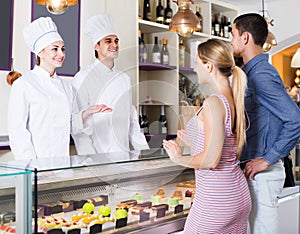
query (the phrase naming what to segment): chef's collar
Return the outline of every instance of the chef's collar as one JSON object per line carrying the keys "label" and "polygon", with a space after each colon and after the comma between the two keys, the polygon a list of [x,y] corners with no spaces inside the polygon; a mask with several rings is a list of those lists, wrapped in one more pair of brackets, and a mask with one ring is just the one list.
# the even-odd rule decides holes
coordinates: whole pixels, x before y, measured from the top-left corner
{"label": "chef's collar", "polygon": [[100,68],[107,72],[115,72],[116,71],[115,64],[114,65],[111,70],[110,68],[109,68],[103,63],[98,59],[95,60],[95,65],[98,65],[102,67]]}
{"label": "chef's collar", "polygon": [[46,78],[53,79],[57,79],[57,76],[56,71],[53,76],[50,76],[49,72],[43,69],[42,67],[35,65],[35,66],[32,71],[36,74],[43,79],[48,79]]}

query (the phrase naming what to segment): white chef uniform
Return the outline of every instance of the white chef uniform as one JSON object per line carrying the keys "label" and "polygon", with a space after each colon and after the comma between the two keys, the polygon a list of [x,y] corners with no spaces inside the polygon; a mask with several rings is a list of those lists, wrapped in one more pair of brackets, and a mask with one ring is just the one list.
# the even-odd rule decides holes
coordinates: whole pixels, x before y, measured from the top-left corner
{"label": "white chef uniform", "polygon": [[[53,157],[69,156],[69,151],[70,129],[73,98],[72,86],[66,82],[55,74],[51,78],[49,72],[36,65],[34,69],[24,74],[17,80],[13,83],[9,99],[8,114],[8,130],[10,146],[16,160],[17,159],[25,159]],[[30,50],[37,55],[42,50],[54,42],[63,40],[57,31],[57,27],[50,17],[40,17],[25,27],[23,33],[25,41]]]}
{"label": "white chef uniform", "polygon": [[31,158],[69,156],[70,127],[73,94],[72,89],[69,84],[56,75],[51,78],[48,72],[36,65],[33,70],[26,73],[13,83],[9,99],[8,114],[8,127],[10,146],[13,153],[16,159],[27,159]]}
{"label": "white chef uniform", "polygon": [[[83,126],[83,130],[80,134],[74,130],[72,135],[75,142],[76,149],[78,154],[89,154],[113,152],[122,152],[130,150],[130,145],[137,150],[149,148],[144,135],[141,133],[138,121],[138,116],[136,110],[132,104],[131,85],[130,77],[123,72],[119,71],[114,67],[110,69],[97,59],[94,63],[78,72],[72,81],[72,85],[74,89],[76,97],[76,104],[74,108],[75,112],[82,111],[92,105],[99,104],[104,104],[112,109],[112,112],[106,113],[96,113],[89,117],[87,123]],[[95,46],[100,40],[109,35],[117,35],[114,28],[112,16],[106,13],[102,13],[89,18],[85,26],[85,33],[91,40]],[[82,122],[79,118],[72,120],[73,128],[81,129]],[[122,153],[123,156],[129,158],[129,155]]]}
{"label": "white chef uniform", "polygon": [[78,154],[90,154],[111,152],[126,151],[130,150],[130,144],[137,150],[149,148],[144,135],[141,133],[138,121],[138,116],[136,110],[132,104],[131,87],[130,77],[123,72],[119,71],[114,67],[111,70],[98,60],[86,68],[77,73],[72,81],[72,85],[74,89],[79,110],[83,110],[92,105],[99,104],[104,104],[113,109],[111,113],[97,113],[90,117],[85,126],[83,133],[72,135],[75,142],[76,148]]}

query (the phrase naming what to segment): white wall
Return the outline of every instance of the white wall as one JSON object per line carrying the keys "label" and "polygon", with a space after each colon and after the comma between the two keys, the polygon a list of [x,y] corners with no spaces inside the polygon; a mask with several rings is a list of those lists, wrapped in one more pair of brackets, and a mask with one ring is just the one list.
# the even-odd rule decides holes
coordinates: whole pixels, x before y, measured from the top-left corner
{"label": "white wall", "polygon": [[[278,47],[271,48],[270,54],[277,50],[277,48],[282,48],[281,44],[287,41],[294,44],[300,41],[299,13],[300,5],[300,0],[287,0],[283,1],[279,0],[265,0],[265,10],[267,10],[271,18],[274,19],[274,26],[270,28],[276,38],[278,43]],[[240,6],[240,13],[255,12],[259,12],[262,8],[262,4],[260,0],[253,1],[249,1],[249,3]],[[293,40],[288,40],[291,38]]]}

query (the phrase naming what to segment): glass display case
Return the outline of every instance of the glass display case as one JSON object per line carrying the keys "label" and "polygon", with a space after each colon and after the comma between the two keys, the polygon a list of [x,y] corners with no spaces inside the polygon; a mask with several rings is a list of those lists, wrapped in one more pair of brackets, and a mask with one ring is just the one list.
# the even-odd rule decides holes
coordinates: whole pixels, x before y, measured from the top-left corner
{"label": "glass display case", "polygon": [[0,233],[31,233],[31,205],[32,207],[31,198],[32,198],[31,193],[31,170],[25,170],[17,169],[8,165],[5,167],[0,166]]}
{"label": "glass display case", "polygon": [[[32,221],[24,220],[32,229],[32,233],[125,233],[164,233],[177,231],[182,229],[192,201],[195,187],[194,180],[194,170],[174,164],[165,153],[162,148],[143,151],[137,151],[91,155],[37,159],[9,162],[14,167],[19,168],[23,167],[33,173],[30,180],[32,192],[28,189],[28,195],[21,205],[16,207],[16,212],[20,208],[27,206],[27,211],[32,211]],[[15,191],[9,191],[10,196]],[[3,196],[3,201],[7,200]]]}

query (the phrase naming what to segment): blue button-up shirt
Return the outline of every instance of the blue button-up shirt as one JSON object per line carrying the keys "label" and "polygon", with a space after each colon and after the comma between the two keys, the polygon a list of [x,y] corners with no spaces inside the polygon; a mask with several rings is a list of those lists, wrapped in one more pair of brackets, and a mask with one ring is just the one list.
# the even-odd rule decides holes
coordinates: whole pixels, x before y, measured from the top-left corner
{"label": "blue button-up shirt", "polygon": [[263,157],[268,163],[273,164],[290,152],[296,144],[300,135],[300,110],[287,93],[280,77],[277,71],[268,61],[268,54],[260,54],[250,60],[244,67],[244,71],[246,72],[248,79],[248,86],[245,97],[245,106],[250,122],[250,127],[247,132],[247,140],[241,157],[241,161],[249,160],[254,158]]}

